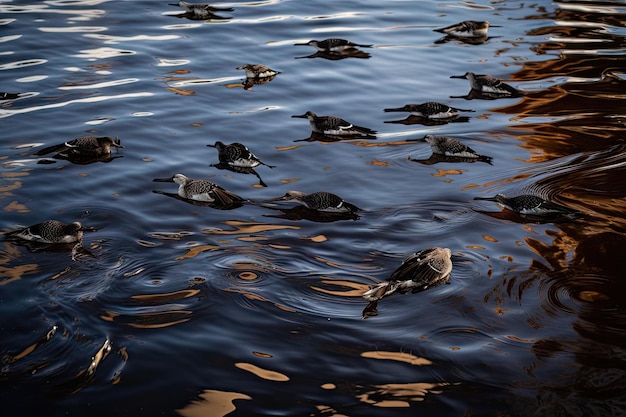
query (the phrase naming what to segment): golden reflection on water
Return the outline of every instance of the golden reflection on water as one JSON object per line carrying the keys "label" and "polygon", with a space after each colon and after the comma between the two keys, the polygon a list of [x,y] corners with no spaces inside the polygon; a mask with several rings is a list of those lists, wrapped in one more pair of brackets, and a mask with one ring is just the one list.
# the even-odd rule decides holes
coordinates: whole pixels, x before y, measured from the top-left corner
{"label": "golden reflection on water", "polygon": [[194,258],[200,254],[208,251],[212,251],[219,250],[221,247],[214,245],[200,245],[191,248],[184,254],[175,258],[176,261],[181,260]]}
{"label": "golden reflection on water", "polygon": [[255,375],[260,378],[271,381],[285,382],[291,380],[288,376],[278,372],[265,369],[249,363],[236,363],[235,365],[236,367],[247,371]]}
{"label": "golden reflection on water", "polygon": [[220,391],[216,390],[204,390],[199,396],[200,400],[194,400],[183,408],[175,411],[180,415],[184,417],[222,417],[227,415],[236,410],[234,403],[235,400],[253,400],[250,396],[241,393]]}
{"label": "golden reflection on water", "polygon": [[446,383],[434,383],[416,382],[414,383],[403,383],[375,385],[372,390],[356,396],[360,401],[378,407],[393,408],[406,407],[410,407],[412,402],[423,402],[427,394],[443,394],[442,388],[452,384]]}
{"label": "golden reflection on water", "polygon": [[408,363],[412,365],[432,365],[433,362],[425,358],[418,357],[409,353],[402,352],[380,351],[367,351],[361,353],[361,357],[374,359],[385,360],[390,360]]}
{"label": "golden reflection on water", "polygon": [[330,280],[322,280],[322,283],[337,286],[342,286],[348,288],[348,290],[338,291],[340,290],[332,290],[323,288],[316,286],[311,286],[310,288],[316,291],[326,294],[343,297],[361,297],[364,292],[371,288],[367,285],[349,281],[341,280]]}
{"label": "golden reflection on water", "polygon": [[153,329],[169,327],[189,321],[193,312],[185,310],[177,310],[173,311],[160,312],[152,313],[123,314],[107,311],[102,315],[99,315],[101,319],[108,322],[114,322],[124,324],[134,328]]}
{"label": "golden reflection on water", "polygon": [[202,229],[202,233],[210,235],[232,235],[243,234],[248,235],[260,233],[273,230],[280,230],[289,229],[298,230],[301,228],[297,226],[263,223],[231,220],[224,223],[235,228],[234,230],[227,230],[215,228],[208,228]]}
{"label": "golden reflection on water", "polygon": [[230,292],[240,294],[247,298],[251,300],[265,302],[273,304],[276,307],[284,311],[292,313],[296,313],[298,311],[283,305],[273,302],[262,296],[251,292],[232,288],[228,288],[223,291]]}

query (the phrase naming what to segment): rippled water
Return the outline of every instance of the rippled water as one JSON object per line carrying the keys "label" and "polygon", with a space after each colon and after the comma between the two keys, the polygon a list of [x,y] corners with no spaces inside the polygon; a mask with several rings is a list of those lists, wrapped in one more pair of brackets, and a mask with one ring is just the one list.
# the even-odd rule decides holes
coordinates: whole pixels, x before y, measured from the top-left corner
{"label": "rippled water", "polygon": [[[626,7],[619,1],[489,2],[388,1],[384,2],[263,1],[219,4],[234,9],[207,21],[176,17],[182,10],[163,1],[0,1],[0,91],[21,95],[0,102],[2,122],[0,200],[5,231],[53,218],[66,222],[79,221],[98,230],[85,233],[84,246],[90,253],[73,258],[68,250],[40,252],[3,240],[0,255],[0,397],[5,411],[13,416],[42,411],[48,415],[315,416],[618,416],[626,414],[624,253],[625,233]],[[378,304],[379,315],[363,320],[363,290],[388,276],[411,252],[433,246],[448,246],[454,254],[451,284],[417,294],[389,296]],[[174,193],[176,185],[151,181],[178,173],[211,180],[254,202],[228,211],[189,203],[158,192]],[[585,213],[585,218],[567,222],[531,221],[473,197],[500,194],[534,193]],[[123,145],[108,161],[72,161],[34,156],[39,149],[87,134],[118,136]],[[287,203],[262,203],[290,190],[334,192],[363,209],[358,219],[321,218]],[[377,139],[331,141],[311,135],[307,120],[290,117],[308,111],[337,116],[378,131]],[[432,100],[475,111],[453,123],[408,124],[403,113],[385,113],[382,109]],[[242,142],[273,168],[257,167],[260,178],[210,167],[218,161],[214,141]],[[494,162],[436,161],[427,144],[412,140],[428,133],[455,136]],[[521,98],[472,99],[467,80],[448,78],[468,71],[496,75],[525,93]],[[444,38],[434,30],[466,19],[491,21],[490,39],[474,44]],[[293,44],[333,37],[373,46],[342,60],[314,55],[314,48]],[[238,65],[261,62],[281,72],[267,84],[247,85]]]}

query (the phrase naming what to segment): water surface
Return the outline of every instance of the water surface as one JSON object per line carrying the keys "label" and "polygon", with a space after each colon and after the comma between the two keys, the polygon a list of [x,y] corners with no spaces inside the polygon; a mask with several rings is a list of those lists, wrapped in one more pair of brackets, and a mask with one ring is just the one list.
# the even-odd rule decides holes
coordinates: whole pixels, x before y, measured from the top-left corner
{"label": "water surface", "polygon": [[[21,96],[0,102],[2,123],[0,199],[4,231],[52,218],[80,222],[98,229],[85,235],[84,245],[93,255],[72,259],[69,251],[35,252],[11,242],[2,242],[0,274],[0,393],[5,410],[13,415],[45,411],[48,415],[311,416],[550,416],[559,415],[618,416],[626,412],[624,361],[624,214],[625,35],[626,8],[622,2],[474,2],[397,1],[375,2],[266,1],[222,3],[234,10],[205,21],[176,17],[183,10],[159,1],[86,1],[0,2],[0,90]],[[454,252],[451,284],[418,294],[394,295],[380,302],[378,316],[362,319],[364,289],[386,278],[411,252],[433,246],[447,246]],[[208,179],[254,202],[231,210],[220,210],[171,198],[176,185],[151,181],[178,173]],[[474,197],[499,194],[538,194],[586,214],[581,221],[529,221]],[[125,148],[114,151],[111,160],[82,163],[33,155],[38,149],[87,134],[118,136]],[[263,203],[292,190],[333,192],[362,208],[358,219],[327,219],[296,209],[292,203]],[[377,139],[325,140],[312,136],[307,120],[290,117],[308,111],[337,116],[378,131]],[[466,118],[447,123],[405,123],[406,113],[383,113],[383,109],[428,100],[473,110]],[[260,177],[216,169],[215,141],[242,142],[273,168],[257,167]],[[427,134],[451,135],[493,159],[493,163],[432,160],[429,146],[415,140]],[[494,75],[524,92],[523,97],[488,100],[468,97],[469,82],[448,77],[468,71]],[[444,38],[434,30],[466,19],[491,21],[490,38],[479,44]],[[314,56],[314,48],[293,44],[333,37],[373,46],[343,60]],[[281,72],[267,84],[247,85],[238,65],[261,62]]]}

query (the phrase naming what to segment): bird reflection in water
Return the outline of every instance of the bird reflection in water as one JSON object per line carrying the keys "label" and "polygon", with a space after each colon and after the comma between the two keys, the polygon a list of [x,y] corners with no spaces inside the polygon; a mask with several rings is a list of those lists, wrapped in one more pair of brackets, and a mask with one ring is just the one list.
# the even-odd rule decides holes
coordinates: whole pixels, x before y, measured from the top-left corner
{"label": "bird reflection in water", "polygon": [[173,182],[179,185],[178,193],[169,193],[159,190],[153,190],[154,193],[161,194],[184,201],[190,204],[198,206],[227,210],[242,206],[245,200],[241,197],[223,188],[217,184],[206,180],[189,178],[182,174],[178,173],[171,177],[154,179],[153,182]]}
{"label": "bird reflection in water", "polygon": [[406,141],[427,142],[432,150],[432,155],[427,159],[417,159],[407,158],[411,161],[421,163],[425,165],[432,165],[441,162],[463,162],[467,163],[476,162],[484,162],[491,165],[493,158],[488,156],[478,154],[477,152],[457,139],[452,137],[444,136],[427,135],[421,139],[410,139]]}
{"label": "bird reflection in water", "polygon": [[398,124],[409,125],[420,124],[426,126],[438,126],[445,125],[449,123],[466,123],[470,121],[470,117],[466,116],[462,116],[458,115],[443,119],[435,119],[422,116],[410,115],[404,119],[394,120],[390,120],[384,121],[384,123],[393,124]]}
{"label": "bird reflection in water", "polygon": [[351,140],[359,139],[378,139],[374,136],[362,136],[356,135],[352,136],[346,135],[342,136],[336,135],[329,135],[312,131],[309,137],[301,139],[296,139],[292,142],[311,142],[332,143]]}
{"label": "bird reflection in water", "polygon": [[281,214],[267,215],[263,216],[268,217],[286,219],[294,221],[305,220],[322,223],[326,223],[345,220],[359,220],[360,216],[354,213],[341,213],[323,212],[315,210],[302,206],[298,206],[291,208],[283,208],[269,207],[265,204],[264,207],[273,209],[281,212]]}
{"label": "bird reflection in water", "polygon": [[216,141],[214,145],[206,145],[209,147],[215,147],[218,151],[218,155],[219,163],[209,165],[221,169],[225,169],[233,172],[245,174],[254,174],[259,180],[259,185],[266,187],[268,186],[262,179],[260,175],[256,172],[254,168],[260,165],[264,165],[270,168],[275,168],[275,166],[264,163],[244,145],[237,142],[226,144],[220,141]]}
{"label": "bird reflection in water", "polygon": [[186,18],[192,20],[227,20],[232,18],[230,17],[226,17],[216,14],[216,12],[231,12],[235,10],[232,8],[226,8],[216,7],[209,4],[195,4],[182,1],[175,3],[171,3],[168,5],[182,7],[186,11],[173,16],[180,18]]}
{"label": "bird reflection in water", "polygon": [[321,58],[329,60],[339,60],[349,58],[367,59],[371,57],[370,54],[359,49],[360,48],[369,48],[373,46],[371,45],[357,44],[344,39],[334,38],[330,38],[321,41],[313,40],[303,43],[297,43],[296,46],[302,45],[313,46],[316,50],[316,52],[310,55],[296,57],[296,59],[309,58]]}
{"label": "bird reflection in water", "polygon": [[79,255],[95,256],[92,253],[83,247],[83,231],[96,231],[96,228],[82,225],[79,221],[68,224],[55,220],[47,220],[27,227],[22,227],[4,234],[5,240],[24,247],[31,253],[52,253],[71,252],[72,256],[72,260],[76,260]]}
{"label": "bird reflection in water", "polygon": [[55,152],[51,159],[42,159],[37,162],[40,164],[50,164],[55,162],[55,160],[66,160],[74,164],[81,165],[85,165],[97,162],[103,162],[107,163],[123,155],[113,155],[110,148],[123,148],[118,137],[114,138],[106,136],[97,137],[95,136],[82,136],[62,143],[54,145],[41,149],[34,154],[37,156],[43,156]]}
{"label": "bird reflection in water", "polygon": [[493,197],[475,197],[474,200],[494,201],[504,209],[500,212],[491,212],[474,209],[477,212],[488,215],[494,218],[505,219],[519,223],[553,223],[570,221],[584,217],[582,213],[564,206],[545,200],[538,196],[526,194],[510,197],[503,194],[498,194]]}
{"label": "bird reflection in water", "polygon": [[261,78],[246,78],[242,84],[241,85],[243,86],[244,90],[249,90],[256,85],[262,85],[267,84],[273,80],[277,76],[275,75],[265,77]]}

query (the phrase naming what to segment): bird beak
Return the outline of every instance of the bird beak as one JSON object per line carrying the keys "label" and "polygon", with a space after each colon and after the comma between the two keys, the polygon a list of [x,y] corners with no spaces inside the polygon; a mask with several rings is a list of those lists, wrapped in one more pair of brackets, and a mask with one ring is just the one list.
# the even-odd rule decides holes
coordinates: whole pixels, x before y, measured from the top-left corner
{"label": "bird beak", "polygon": [[448,78],[453,78],[464,79],[468,78],[464,75],[459,75],[457,76],[451,76]]}
{"label": "bird beak", "polygon": [[208,147],[215,147],[213,148],[217,147],[213,144],[214,145],[209,144],[205,145]]}
{"label": "bird beak", "polygon": [[385,107],[384,112],[398,112],[405,111],[405,109],[403,108],[386,108]]}
{"label": "bird beak", "polygon": [[501,27],[503,26],[497,25],[489,25],[490,29],[492,27]]}
{"label": "bird beak", "polygon": [[306,113],[302,115],[294,115],[290,116],[293,118],[308,118],[308,115],[307,117]]}
{"label": "bird beak", "polygon": [[78,230],[83,231],[97,231],[98,229],[96,227],[88,226],[83,226]]}
{"label": "bird beak", "polygon": [[478,200],[489,201],[498,201],[494,198],[496,197],[474,197],[473,201],[474,200]]}
{"label": "bird beak", "polygon": [[153,179],[153,182],[174,182],[173,177],[169,177],[165,178],[157,178]]}

